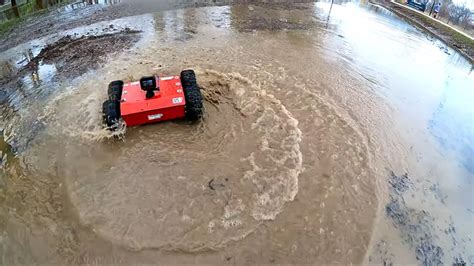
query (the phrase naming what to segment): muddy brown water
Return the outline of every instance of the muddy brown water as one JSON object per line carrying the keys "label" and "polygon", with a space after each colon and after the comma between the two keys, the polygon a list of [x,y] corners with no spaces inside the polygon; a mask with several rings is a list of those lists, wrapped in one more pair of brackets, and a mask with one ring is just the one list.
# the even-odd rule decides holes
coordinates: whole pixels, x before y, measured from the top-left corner
{"label": "muddy brown water", "polygon": [[[141,38],[130,48],[97,58],[100,66],[72,78],[57,72],[62,60],[40,63],[33,73],[6,83],[2,89],[1,128],[3,132],[0,189],[0,254],[4,265],[27,263],[148,263],[245,264],[282,263],[303,264],[417,263],[422,264],[464,262],[472,263],[473,208],[473,115],[472,108],[474,75],[471,66],[459,55],[438,41],[430,38],[383,9],[370,5],[350,3],[336,4],[331,9],[329,3],[310,3],[291,8],[244,5],[171,10],[102,22],[31,41],[2,53],[0,58],[6,62],[2,75],[7,78],[12,69],[27,65],[26,57],[36,57],[47,44],[67,35],[101,34],[130,29],[140,31]],[[150,73],[173,75],[185,68],[195,68],[205,100],[205,116],[199,124],[177,121],[126,129],[120,141],[102,127],[100,110],[108,82],[117,79],[136,79]],[[81,62],[88,65],[90,57]]]}

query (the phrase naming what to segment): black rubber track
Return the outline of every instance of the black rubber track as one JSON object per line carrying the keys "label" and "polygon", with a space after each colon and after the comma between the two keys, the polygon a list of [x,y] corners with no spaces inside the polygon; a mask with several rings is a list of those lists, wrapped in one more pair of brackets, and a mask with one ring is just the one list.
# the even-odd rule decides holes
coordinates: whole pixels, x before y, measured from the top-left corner
{"label": "black rubber track", "polygon": [[115,101],[120,101],[121,99],[123,88],[124,82],[120,80],[116,80],[118,81],[113,81],[109,84],[108,89],[108,96],[110,100]]}
{"label": "black rubber track", "polygon": [[110,100],[106,100],[103,104],[103,115],[104,121],[107,126],[108,127],[112,129],[116,128],[118,123],[121,116],[120,111],[120,103],[119,101],[115,101],[108,99]]}
{"label": "black rubber track", "polygon": [[185,108],[186,112],[186,119],[191,121],[195,121],[199,120],[202,116],[203,104],[203,98],[199,88],[197,84],[195,73],[193,70],[185,70],[181,72],[181,82],[183,86],[186,104]]}

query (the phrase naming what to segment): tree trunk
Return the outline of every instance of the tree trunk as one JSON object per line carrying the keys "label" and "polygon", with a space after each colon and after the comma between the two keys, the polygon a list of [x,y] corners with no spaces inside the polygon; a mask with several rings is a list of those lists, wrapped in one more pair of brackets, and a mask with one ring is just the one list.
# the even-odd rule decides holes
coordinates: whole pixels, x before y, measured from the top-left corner
{"label": "tree trunk", "polygon": [[20,16],[19,10],[17,5],[16,0],[11,0],[12,9],[16,17],[19,18]]}
{"label": "tree trunk", "polygon": [[433,10],[436,3],[436,1],[433,1],[433,3],[430,10],[429,15],[430,17],[432,14]]}
{"label": "tree trunk", "polygon": [[39,9],[43,9],[44,7],[44,5],[43,0],[36,0],[36,4],[38,8]]}

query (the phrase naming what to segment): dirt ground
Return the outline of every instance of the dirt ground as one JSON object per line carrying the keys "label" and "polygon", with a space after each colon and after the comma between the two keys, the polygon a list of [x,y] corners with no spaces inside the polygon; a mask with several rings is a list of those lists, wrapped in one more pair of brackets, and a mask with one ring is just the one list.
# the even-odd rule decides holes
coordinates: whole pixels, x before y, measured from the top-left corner
{"label": "dirt ground", "polygon": [[239,4],[253,4],[275,9],[293,9],[299,7],[293,3],[301,3],[314,2],[309,0],[283,1],[273,1],[259,0],[229,0],[211,1],[207,0],[189,1],[170,1],[166,0],[154,1],[140,0],[142,1],[123,1],[117,4],[108,6],[98,5],[92,5],[82,8],[65,12],[61,10],[53,11],[47,14],[39,16],[33,16],[21,22],[3,34],[4,39],[0,44],[0,52],[25,42],[58,32],[98,22],[111,20],[127,16],[131,16],[154,12],[179,8],[199,7],[220,5]]}
{"label": "dirt ground", "polygon": [[[75,77],[84,73],[89,69],[95,68],[104,60],[106,55],[121,51],[130,47],[139,39],[139,32],[128,29],[115,33],[105,33],[101,35],[94,35],[74,36],[68,35],[55,42],[50,44],[45,47],[24,66],[17,70],[14,70],[4,77],[0,78],[0,84],[5,84],[12,82],[25,75],[33,73],[37,70],[39,64],[47,64],[54,63],[57,67],[58,74],[56,78],[66,78]],[[109,28],[113,28],[112,24]]]}
{"label": "dirt ground", "polygon": [[68,35],[60,39],[56,42],[45,47],[25,68],[34,68],[41,60],[45,63],[51,62],[58,63],[61,67],[58,69],[60,73],[67,73],[72,76],[80,75],[84,71],[86,67],[80,64],[80,60],[76,59],[81,58],[87,61],[89,66],[93,67],[99,63],[97,59],[114,51],[121,50],[130,46],[138,39],[136,34],[140,32],[127,29],[119,33],[107,34],[96,36],[82,36],[76,39],[74,36]]}
{"label": "dirt ground", "polygon": [[[274,9],[287,9],[304,8],[293,3],[299,3],[314,2],[308,0],[286,1],[273,1],[271,2],[263,0],[231,0],[211,1],[202,0],[198,1],[141,1],[138,5],[131,1],[126,1],[110,6],[94,5],[67,12],[62,12],[54,11],[42,16],[28,18],[4,33],[4,36],[8,36],[0,45],[0,51],[6,50],[20,43],[35,39],[54,33],[97,22],[111,20],[127,16],[132,16],[146,13],[179,8],[196,7],[215,5],[242,4],[252,4]],[[378,0],[372,0],[373,3],[382,5],[416,26],[421,28],[446,42],[446,43],[460,52],[473,63],[474,61],[474,41],[471,40],[447,28],[442,25],[429,20],[417,13],[401,7],[388,1]],[[250,24],[255,24],[257,29],[271,25],[275,29],[303,29],[308,27],[305,25],[299,25],[291,24],[285,21],[249,21]]]}

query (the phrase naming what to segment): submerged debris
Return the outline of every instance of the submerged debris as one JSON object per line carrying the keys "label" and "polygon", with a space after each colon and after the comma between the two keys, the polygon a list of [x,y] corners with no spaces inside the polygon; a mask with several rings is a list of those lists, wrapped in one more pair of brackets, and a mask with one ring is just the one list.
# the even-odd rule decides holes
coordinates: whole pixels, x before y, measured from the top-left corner
{"label": "submerged debris", "polygon": [[408,190],[410,185],[412,184],[408,177],[408,175],[406,172],[404,175],[396,176],[394,172],[392,171],[390,175],[389,184],[391,185],[390,189],[397,194],[400,195]]}
{"label": "submerged debris", "polygon": [[443,264],[441,259],[443,258],[444,254],[442,248],[433,244],[431,239],[426,239],[428,240],[422,240],[422,243],[417,247],[416,252],[416,257],[422,264],[423,265],[441,265]]}
{"label": "submerged debris", "polygon": [[453,266],[465,266],[468,264],[462,259],[464,258],[456,257],[454,260]]}
{"label": "submerged debris", "polygon": [[389,216],[396,225],[401,225],[406,226],[408,218],[408,214],[405,209],[401,206],[398,200],[391,200],[386,206],[386,212],[387,216]]}
{"label": "submerged debris", "polygon": [[[216,188],[224,188],[225,186],[226,185],[221,182],[216,182],[216,180],[215,179],[211,179],[208,183],[208,187],[212,190],[216,190]],[[229,179],[225,178],[225,182],[229,181],[227,180]]]}
{"label": "submerged debris", "polygon": [[404,192],[410,189],[411,182],[407,174],[397,176],[392,172],[389,179],[390,189],[390,200],[386,207],[386,215],[392,220],[393,224],[399,231],[404,242],[405,242],[416,251],[416,259],[423,265],[439,265],[443,264],[444,252],[442,248],[436,243],[435,236],[434,220],[430,214],[426,210],[419,211],[412,208],[408,207],[403,197]]}

